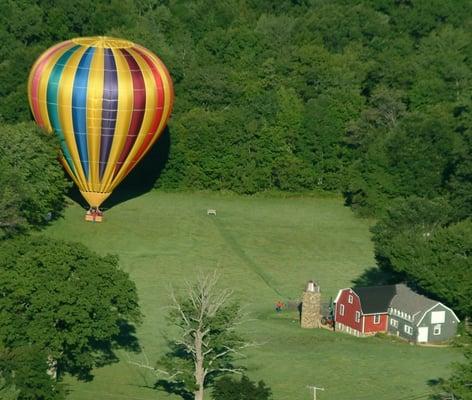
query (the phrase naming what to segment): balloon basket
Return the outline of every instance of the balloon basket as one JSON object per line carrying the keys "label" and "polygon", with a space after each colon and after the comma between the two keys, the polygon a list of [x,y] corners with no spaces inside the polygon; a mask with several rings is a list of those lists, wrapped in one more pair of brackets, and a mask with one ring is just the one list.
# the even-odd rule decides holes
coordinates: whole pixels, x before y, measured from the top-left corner
{"label": "balloon basket", "polygon": [[85,217],[85,221],[90,222],[102,222],[103,220],[103,214],[101,211],[97,210],[90,210],[86,212]]}

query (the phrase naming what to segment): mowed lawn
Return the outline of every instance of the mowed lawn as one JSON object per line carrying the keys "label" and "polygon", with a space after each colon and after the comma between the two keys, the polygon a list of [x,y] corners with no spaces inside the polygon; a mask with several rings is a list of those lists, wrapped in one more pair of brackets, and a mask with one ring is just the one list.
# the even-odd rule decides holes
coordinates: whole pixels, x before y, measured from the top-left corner
{"label": "mowed lawn", "polygon": [[[191,280],[201,271],[220,271],[222,285],[234,289],[235,295],[249,310],[253,319],[243,329],[247,337],[264,344],[248,352],[248,357],[241,362],[248,367],[248,375],[254,379],[263,379],[272,388],[275,400],[300,400],[313,398],[306,386],[314,384],[327,389],[318,396],[318,400],[378,400],[409,400],[429,392],[428,380],[448,375],[450,362],[460,359],[458,351],[447,348],[425,348],[378,338],[361,339],[323,330],[302,330],[296,320],[297,314],[292,312],[274,313],[275,301],[299,298],[307,280],[314,279],[319,283],[326,301],[341,288],[349,286],[366,269],[374,265],[368,221],[357,218],[336,198],[290,197],[244,197],[223,194],[151,192],[117,205],[106,212],[106,220],[103,224],[83,222],[84,210],[74,203],[67,210],[64,218],[54,223],[45,233],[50,236],[82,242],[101,254],[112,253],[119,255],[122,266],[136,283],[144,316],[143,324],[136,331],[144,352],[152,364],[165,349],[163,336],[166,332],[166,309],[170,284],[181,289],[185,280]],[[149,373],[130,364],[127,360],[142,361],[144,355],[119,351],[120,362],[95,370],[93,381],[85,383],[69,380],[72,400],[121,399],[176,399],[180,398],[152,388],[155,379]],[[207,216],[207,208],[217,209],[217,216]]]}

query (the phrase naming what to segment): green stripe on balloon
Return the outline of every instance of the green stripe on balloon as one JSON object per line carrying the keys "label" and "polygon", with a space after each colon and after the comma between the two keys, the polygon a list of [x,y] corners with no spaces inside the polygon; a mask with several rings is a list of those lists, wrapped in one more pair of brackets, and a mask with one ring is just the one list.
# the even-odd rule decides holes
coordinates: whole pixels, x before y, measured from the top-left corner
{"label": "green stripe on balloon", "polygon": [[65,52],[56,62],[50,74],[47,86],[47,110],[52,127],[59,139],[62,151],[65,159],[69,167],[76,177],[77,177],[76,171],[74,167],[71,155],[67,147],[59,116],[58,105],[58,86],[65,66],[70,58],[80,46],[77,45]]}

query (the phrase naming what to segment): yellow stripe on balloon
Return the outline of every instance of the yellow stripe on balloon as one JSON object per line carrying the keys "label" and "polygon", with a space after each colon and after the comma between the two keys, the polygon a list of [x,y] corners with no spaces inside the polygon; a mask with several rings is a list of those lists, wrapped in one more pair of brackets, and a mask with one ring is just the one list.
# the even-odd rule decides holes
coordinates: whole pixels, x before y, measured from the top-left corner
{"label": "yellow stripe on balloon", "polygon": [[132,161],[139,150],[147,135],[148,134],[155,116],[155,110],[157,106],[157,94],[154,77],[149,66],[143,58],[135,51],[132,48],[126,49],[133,57],[137,63],[142,73],[145,86],[145,94],[146,98],[145,105],[146,109],[144,114],[142,123],[135,142],[124,162],[118,174],[116,175],[111,184],[111,190],[113,190],[124,178],[127,174],[129,165]]}
{"label": "yellow stripe on balloon", "polygon": [[107,164],[103,177],[100,189],[100,192],[111,192],[111,181],[115,167],[125,143],[131,120],[133,107],[133,85],[131,73],[127,61],[121,52],[116,49],[111,49],[113,53],[116,65],[118,86],[118,106],[114,137]]}
{"label": "yellow stripe on balloon", "polygon": [[103,90],[104,80],[104,48],[96,48],[90,67],[88,80],[87,93],[87,108],[86,112],[87,118],[87,134],[88,156],[90,172],[88,186],[92,191],[96,192],[100,191],[99,172],[100,150],[101,127],[102,117]]}
{"label": "yellow stripe on balloon", "polygon": [[77,50],[69,59],[64,68],[59,84],[61,88],[58,95],[58,106],[60,123],[63,129],[64,136],[73,161],[74,167],[78,174],[79,185],[78,185],[81,190],[87,190],[88,186],[79,156],[78,150],[74,134],[74,131],[72,115],[72,98],[74,79],[80,60],[87,49],[85,46]]}

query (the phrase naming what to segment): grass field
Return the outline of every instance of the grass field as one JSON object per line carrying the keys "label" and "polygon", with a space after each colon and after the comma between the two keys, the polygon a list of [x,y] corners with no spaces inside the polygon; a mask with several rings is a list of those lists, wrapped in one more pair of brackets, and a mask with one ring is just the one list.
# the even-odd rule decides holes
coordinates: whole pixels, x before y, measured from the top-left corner
{"label": "grass field", "polygon": [[[319,281],[325,301],[337,293],[337,289],[347,286],[374,263],[367,221],[356,218],[337,198],[287,198],[243,197],[219,194],[195,194],[151,192],[115,206],[106,212],[106,223],[96,224],[83,222],[83,209],[74,203],[67,210],[64,218],[54,223],[45,233],[50,236],[79,241],[102,254],[109,252],[119,255],[122,266],[136,283],[145,320],[136,332],[142,347],[152,362],[165,350],[162,335],[166,327],[164,318],[170,283],[178,288],[184,280],[193,278],[198,271],[220,270],[223,285],[233,288],[237,297],[248,306],[254,320],[244,328],[246,336],[266,344],[250,351],[244,362],[252,379],[264,379],[272,388],[275,400],[299,400],[312,398],[305,385],[312,384],[325,387],[326,391],[319,394],[318,400],[378,400],[413,400],[429,391],[427,381],[449,373],[449,363],[460,358],[456,350],[445,348],[424,348],[378,338],[358,338],[322,330],[301,330],[296,321],[296,313],[275,314],[273,306],[278,299],[286,300],[299,297],[307,279]],[[95,379],[84,384],[71,381],[71,400],[121,399],[138,400],[179,398],[153,389],[154,377],[128,363],[126,359],[141,360],[141,354],[127,354],[122,350],[120,362],[94,371]],[[217,208],[217,217],[206,216],[206,208]]]}

